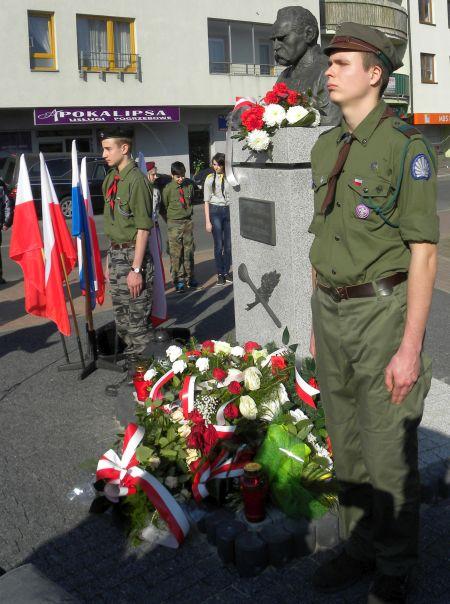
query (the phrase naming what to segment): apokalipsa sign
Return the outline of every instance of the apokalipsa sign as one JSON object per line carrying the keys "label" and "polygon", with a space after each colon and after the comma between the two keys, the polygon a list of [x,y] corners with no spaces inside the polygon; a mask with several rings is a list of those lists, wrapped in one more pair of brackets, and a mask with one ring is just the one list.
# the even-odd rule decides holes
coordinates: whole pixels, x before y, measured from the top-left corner
{"label": "apokalipsa sign", "polygon": [[84,123],[128,123],[151,122],[180,122],[180,107],[152,106],[108,107],[52,107],[38,108],[34,109],[34,124],[39,126],[46,125],[57,125]]}

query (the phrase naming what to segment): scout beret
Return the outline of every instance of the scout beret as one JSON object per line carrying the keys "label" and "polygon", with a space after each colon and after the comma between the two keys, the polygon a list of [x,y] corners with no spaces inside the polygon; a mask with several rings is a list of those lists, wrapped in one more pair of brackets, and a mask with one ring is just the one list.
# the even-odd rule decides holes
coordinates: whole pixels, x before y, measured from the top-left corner
{"label": "scout beret", "polygon": [[154,161],[149,161],[151,162],[146,162],[146,167],[147,171],[149,171],[156,167],[154,166],[156,165]]}
{"label": "scout beret", "polygon": [[388,36],[379,30],[366,25],[350,22],[346,22],[341,24],[337,29],[335,35],[328,46],[324,49],[324,53],[329,55],[336,50],[346,50],[366,52],[371,52],[377,55],[381,61],[385,64],[390,73],[400,68],[403,64],[394,45]]}
{"label": "scout beret", "polygon": [[99,136],[100,140],[103,140],[111,138],[128,139],[133,139],[133,130],[129,129],[125,129],[119,126],[111,126],[113,127],[104,128],[101,132],[100,130]]}

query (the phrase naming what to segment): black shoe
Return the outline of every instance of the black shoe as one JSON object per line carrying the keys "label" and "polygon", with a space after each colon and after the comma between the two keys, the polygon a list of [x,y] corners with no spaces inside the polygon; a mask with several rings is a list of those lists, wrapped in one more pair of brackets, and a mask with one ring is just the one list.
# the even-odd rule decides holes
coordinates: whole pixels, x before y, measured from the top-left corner
{"label": "black shoe", "polygon": [[5,279],[2,277],[0,277],[0,285],[6,284],[7,283]]}
{"label": "black shoe", "polygon": [[369,572],[375,568],[375,563],[370,561],[364,561],[353,558],[343,550],[342,552],[330,560],[320,566],[313,576],[313,585],[318,591],[327,592],[335,592],[346,588],[357,582],[365,573]]}
{"label": "black shoe", "polygon": [[187,287],[190,289],[200,289],[199,283],[194,279],[190,279],[187,284]]}
{"label": "black shoe", "polygon": [[220,275],[220,273],[217,278],[217,282],[216,285],[220,286],[224,286],[226,284],[224,275]]}
{"label": "black shoe", "polygon": [[226,282],[233,283],[233,275],[230,273],[228,273],[224,275],[224,277]]}
{"label": "black shoe", "polygon": [[369,604],[404,604],[407,600],[407,596],[409,583],[409,579],[408,575],[394,576],[377,573],[370,587],[367,602]]}

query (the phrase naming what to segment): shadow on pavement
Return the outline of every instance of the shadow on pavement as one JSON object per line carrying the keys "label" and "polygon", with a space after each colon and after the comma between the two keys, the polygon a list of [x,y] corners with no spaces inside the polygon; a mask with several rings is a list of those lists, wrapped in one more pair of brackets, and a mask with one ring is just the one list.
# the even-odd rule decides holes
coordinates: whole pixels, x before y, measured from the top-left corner
{"label": "shadow on pavement", "polygon": [[49,322],[43,324],[25,328],[10,332],[0,335],[0,358],[7,355],[11,352],[18,351],[24,351],[30,353],[38,352],[49,347],[54,345],[57,341],[49,342],[49,338],[57,333],[54,323]]}

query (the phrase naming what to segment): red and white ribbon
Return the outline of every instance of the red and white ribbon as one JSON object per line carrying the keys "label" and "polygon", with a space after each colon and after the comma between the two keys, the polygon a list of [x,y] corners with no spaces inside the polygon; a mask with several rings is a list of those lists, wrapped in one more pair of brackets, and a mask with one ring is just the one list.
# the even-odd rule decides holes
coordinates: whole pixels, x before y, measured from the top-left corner
{"label": "red and white ribbon", "polygon": [[297,394],[302,401],[306,404],[315,409],[317,408],[315,403],[312,397],[320,393],[320,391],[309,384],[300,376],[299,372],[295,368],[295,389]]}
{"label": "red and white ribbon", "polygon": [[162,377],[157,380],[151,389],[149,394],[149,398],[154,401],[155,400],[163,398],[160,392],[163,386],[167,383],[173,378],[175,374],[173,370],[169,370],[171,371],[166,372]]}
{"label": "red and white ribbon", "polygon": [[152,475],[138,466],[138,462],[135,454],[136,450],[144,435],[144,428],[131,423],[126,427],[123,444],[122,457],[119,457],[115,451],[109,450],[102,456],[98,463],[96,476],[98,480],[107,480],[104,490],[105,496],[111,501],[115,503],[119,501],[119,497],[135,493],[138,485],[140,486],[159,513],[161,517],[167,524],[174,538],[165,543],[171,547],[177,547],[183,542],[189,531],[189,522],[184,512],[169,491]]}
{"label": "red and white ribbon", "polygon": [[237,426],[232,425],[227,425],[224,413],[225,408],[231,403],[227,402],[223,404],[218,410],[216,414],[216,418],[217,424],[214,424],[214,427],[219,437],[223,439],[232,438]]}
{"label": "red and white ribbon", "polygon": [[243,469],[247,461],[243,462],[238,461],[239,454],[245,445],[238,449],[234,457],[229,457],[229,453],[226,451],[221,452],[217,458],[211,463],[207,459],[198,470],[194,476],[192,488],[194,499],[198,502],[209,495],[206,483],[211,479],[219,479],[237,477],[243,474]]}
{"label": "red and white ribbon", "polygon": [[187,376],[184,380],[182,388],[179,393],[179,400],[180,400],[184,417],[187,419],[189,415],[194,409],[194,398],[195,384],[196,376]]}
{"label": "red and white ribbon", "polygon": [[232,159],[233,149],[231,132],[233,118],[239,110],[246,106],[251,107],[257,104],[256,98],[248,97],[236,97],[236,102],[228,121],[229,123],[226,136],[225,170],[226,179],[231,186],[234,187],[240,186],[233,171]]}
{"label": "red and white ribbon", "polygon": [[277,356],[283,356],[287,354],[288,353],[288,349],[286,347],[282,347],[267,356],[261,364],[262,369],[263,368],[268,365],[271,361],[272,357]]}

